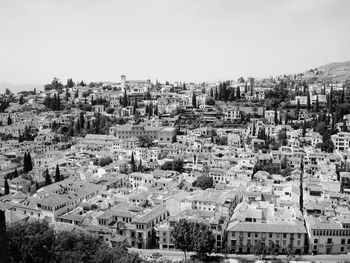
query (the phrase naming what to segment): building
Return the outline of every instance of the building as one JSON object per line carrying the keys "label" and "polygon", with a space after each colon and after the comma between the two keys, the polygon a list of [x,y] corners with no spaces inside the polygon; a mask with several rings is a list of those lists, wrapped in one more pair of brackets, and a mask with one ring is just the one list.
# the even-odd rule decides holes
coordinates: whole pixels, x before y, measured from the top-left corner
{"label": "building", "polygon": [[269,223],[257,222],[244,222],[237,221],[229,223],[227,230],[227,251],[230,253],[248,253],[246,254],[254,253],[254,245],[262,241],[267,247],[273,242],[277,249],[277,254],[285,254],[289,249],[293,248],[295,254],[299,254],[304,253],[304,247],[306,236],[306,231],[302,222]]}
{"label": "building", "polygon": [[158,143],[161,144],[171,144],[176,141],[177,129],[174,127],[166,127],[162,129],[161,129],[158,134]]}
{"label": "building", "polygon": [[331,138],[335,147],[336,150],[342,151],[346,151],[350,150],[350,132],[339,132],[339,133],[332,135]]}
{"label": "building", "polygon": [[308,235],[309,239],[309,252],[315,254],[344,254],[350,252],[350,216],[348,215],[345,216],[329,217],[324,216],[316,217],[313,215],[309,215],[305,220]]}

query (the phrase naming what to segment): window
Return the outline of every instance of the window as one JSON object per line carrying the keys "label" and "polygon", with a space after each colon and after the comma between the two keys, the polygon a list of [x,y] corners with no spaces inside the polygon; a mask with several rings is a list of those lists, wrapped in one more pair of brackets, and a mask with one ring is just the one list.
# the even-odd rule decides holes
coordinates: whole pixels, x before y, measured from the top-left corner
{"label": "window", "polygon": [[285,232],[283,235],[283,238],[287,238],[287,234]]}
{"label": "window", "polygon": [[318,243],[318,239],[314,239],[314,243],[317,244]]}
{"label": "window", "polygon": [[341,239],[341,244],[345,244],[345,239]]}

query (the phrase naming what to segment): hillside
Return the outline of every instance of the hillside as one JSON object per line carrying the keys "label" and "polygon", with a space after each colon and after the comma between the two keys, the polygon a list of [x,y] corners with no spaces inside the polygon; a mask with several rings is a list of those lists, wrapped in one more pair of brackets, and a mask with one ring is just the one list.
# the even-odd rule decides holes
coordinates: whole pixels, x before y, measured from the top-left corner
{"label": "hillside", "polygon": [[348,79],[350,80],[350,61],[345,61],[347,62],[336,62],[327,64],[319,67],[315,69],[310,70],[306,72],[305,73],[304,77],[307,79],[313,78],[317,78],[319,81],[344,82]]}

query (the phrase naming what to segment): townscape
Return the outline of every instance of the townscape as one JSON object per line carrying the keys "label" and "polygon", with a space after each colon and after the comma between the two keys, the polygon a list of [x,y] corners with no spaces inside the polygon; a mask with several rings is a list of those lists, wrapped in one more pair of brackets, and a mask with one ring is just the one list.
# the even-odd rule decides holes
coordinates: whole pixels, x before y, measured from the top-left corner
{"label": "townscape", "polygon": [[146,80],[130,80],[123,74],[118,82],[90,82],[54,79],[41,90],[22,91],[15,94],[8,89],[1,95],[0,132],[0,201],[7,227],[19,225],[41,224],[54,231],[82,232],[96,237],[110,249],[124,245],[130,249],[195,252],[200,260],[211,254],[301,255],[306,254],[345,254],[350,252],[350,159],[350,81],[325,81],[318,77],[320,72],[316,69],[304,73],[263,78],[242,78],[211,83],[165,82]]}

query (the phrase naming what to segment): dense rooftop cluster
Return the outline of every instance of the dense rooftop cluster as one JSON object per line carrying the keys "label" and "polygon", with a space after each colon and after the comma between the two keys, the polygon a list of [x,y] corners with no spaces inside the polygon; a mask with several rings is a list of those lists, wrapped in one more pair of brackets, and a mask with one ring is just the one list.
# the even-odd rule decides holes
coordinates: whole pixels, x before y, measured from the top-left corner
{"label": "dense rooftop cluster", "polygon": [[[350,144],[350,86],[348,81],[343,83],[321,82],[314,78],[306,80],[301,74],[260,79],[249,78],[217,83],[153,83],[149,80],[128,80],[123,75],[119,83],[75,83],[70,78],[65,86],[56,78],[41,91],[21,92],[13,95],[9,90],[0,97],[0,206],[5,213],[7,223],[45,219],[54,229],[81,229],[99,237],[111,248],[123,242],[132,248],[157,248],[167,250],[181,249],[178,226],[185,226],[184,219],[197,224],[186,226],[206,229],[213,241],[207,253],[255,253],[261,244],[268,246],[276,253],[296,253],[333,254],[350,252],[350,172],[349,168]],[[202,252],[203,247],[192,247]]]}

